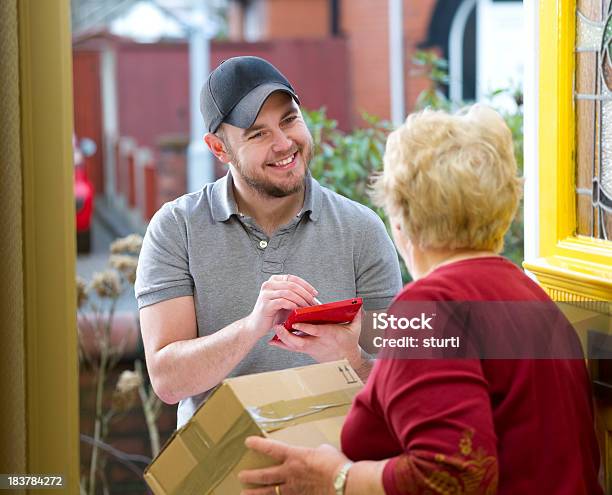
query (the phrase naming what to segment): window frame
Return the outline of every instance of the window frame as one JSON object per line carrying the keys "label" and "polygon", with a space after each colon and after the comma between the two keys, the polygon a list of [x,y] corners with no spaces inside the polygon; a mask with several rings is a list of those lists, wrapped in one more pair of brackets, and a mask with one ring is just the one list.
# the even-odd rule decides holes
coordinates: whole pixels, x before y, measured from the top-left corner
{"label": "window frame", "polygon": [[539,219],[539,258],[523,263],[524,267],[535,275],[539,282],[555,300],[580,302],[601,301],[601,311],[610,312],[612,295],[612,242],[575,234],[577,227],[575,181],[575,125],[574,88],[576,17],[576,0],[541,0],[539,14],[539,100],[538,104],[539,122],[538,137],[539,189],[538,211]]}

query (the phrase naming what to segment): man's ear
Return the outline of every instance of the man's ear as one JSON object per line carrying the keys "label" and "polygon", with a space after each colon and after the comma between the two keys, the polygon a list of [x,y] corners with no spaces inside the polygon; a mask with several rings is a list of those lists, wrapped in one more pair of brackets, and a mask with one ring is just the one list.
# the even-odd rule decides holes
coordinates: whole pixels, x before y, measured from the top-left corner
{"label": "man's ear", "polygon": [[224,143],[218,136],[212,133],[207,133],[204,137],[204,141],[210,150],[219,161],[223,163],[229,163],[231,159]]}

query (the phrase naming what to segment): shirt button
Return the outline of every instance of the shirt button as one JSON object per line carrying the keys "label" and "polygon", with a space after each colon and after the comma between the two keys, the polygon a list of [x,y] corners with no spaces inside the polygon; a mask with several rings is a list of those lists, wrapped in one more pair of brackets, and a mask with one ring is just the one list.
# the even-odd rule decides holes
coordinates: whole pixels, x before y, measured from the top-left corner
{"label": "shirt button", "polygon": [[268,243],[267,241],[263,240],[262,239],[259,243],[259,247],[262,249],[265,249],[267,247]]}

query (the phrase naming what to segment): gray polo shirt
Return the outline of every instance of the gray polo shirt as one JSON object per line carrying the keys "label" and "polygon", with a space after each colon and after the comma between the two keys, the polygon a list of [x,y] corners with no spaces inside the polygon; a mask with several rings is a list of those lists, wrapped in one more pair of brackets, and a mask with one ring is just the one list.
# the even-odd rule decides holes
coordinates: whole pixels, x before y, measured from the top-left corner
{"label": "gray polo shirt", "polygon": [[[180,296],[193,296],[199,336],[209,335],[249,314],[255,305],[262,283],[275,274],[293,274],[305,279],[319,291],[318,298],[324,303],[355,297],[363,297],[365,310],[386,308],[395,294],[401,289],[401,277],[396,251],[380,218],[368,208],[322,187],[309,175],[306,180],[304,205],[299,214],[270,237],[249,217],[239,215],[234,197],[232,176],[229,172],[225,177],[205,186],[201,191],[185,195],[163,206],[152,219],[147,229],[139,259],[135,289],[139,308]],[[286,351],[268,345],[269,335],[260,340],[249,354],[229,375],[235,376],[305,365],[314,362],[309,356]],[[181,401],[178,411],[178,426],[185,424],[208,393],[204,394]]]}

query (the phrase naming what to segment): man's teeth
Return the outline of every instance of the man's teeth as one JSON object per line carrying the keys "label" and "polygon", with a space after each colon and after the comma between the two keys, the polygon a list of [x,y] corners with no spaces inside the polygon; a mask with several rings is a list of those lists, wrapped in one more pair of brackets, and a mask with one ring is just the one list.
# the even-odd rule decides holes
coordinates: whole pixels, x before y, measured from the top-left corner
{"label": "man's teeth", "polygon": [[293,160],[295,156],[295,154],[294,154],[289,157],[281,161],[275,162],[274,161],[273,165],[278,166],[284,166],[290,164]]}

